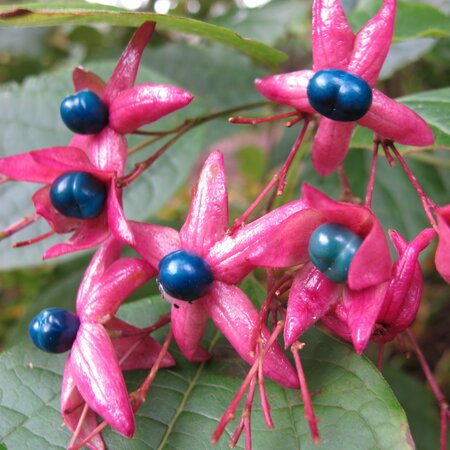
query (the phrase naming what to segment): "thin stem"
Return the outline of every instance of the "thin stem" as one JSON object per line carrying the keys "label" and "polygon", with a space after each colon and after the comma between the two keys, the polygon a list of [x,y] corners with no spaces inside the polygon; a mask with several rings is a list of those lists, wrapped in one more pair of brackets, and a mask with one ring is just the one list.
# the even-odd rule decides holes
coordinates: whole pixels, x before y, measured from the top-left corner
{"label": "thin stem", "polygon": [[447,430],[448,424],[449,406],[433,375],[433,374],[413,334],[409,328],[405,332],[416,354],[424,374],[439,405],[440,409],[440,450],[447,450]]}
{"label": "thin stem", "polygon": [[103,429],[109,424],[105,421],[102,422],[84,438],[78,444],[71,446],[68,447],[68,450],[79,450],[84,446],[94,437],[103,431]]}
{"label": "thin stem", "polygon": [[304,125],[293,146],[288,157],[280,171],[275,174],[263,190],[243,214],[237,219],[235,221],[234,225],[229,229],[228,234],[232,235],[245,223],[248,218],[265,197],[272,189],[278,183],[277,195],[282,195],[286,182],[286,177],[293,160],[295,157],[305,135],[309,122],[309,118],[305,117],[304,120]]}
{"label": "thin stem", "polygon": [[259,362],[258,371],[258,381],[259,389],[261,404],[266,426],[270,429],[274,428],[273,421],[271,415],[271,409],[270,404],[267,398],[264,382],[263,367],[263,358],[261,358],[262,343],[259,341],[259,353],[258,358]]}
{"label": "thin stem", "polygon": [[295,116],[299,116],[300,112],[296,111],[290,111],[292,112],[282,113],[277,115],[273,115],[268,117],[258,118],[249,118],[238,116],[240,117],[231,117],[228,119],[229,123],[234,124],[248,124],[253,125],[280,120]]}
{"label": "thin stem", "polygon": [[251,342],[251,348],[254,349],[256,348],[257,340],[261,333],[262,326],[266,323],[271,303],[274,297],[279,295],[279,291],[282,286],[289,281],[292,280],[292,276],[289,274],[285,274],[278,282],[272,286],[267,295],[261,307],[259,314],[257,323],[252,333]]}
{"label": "thin stem", "polygon": [[339,165],[338,168],[338,173],[340,181],[342,188],[342,201],[350,201],[354,198],[353,193],[350,186],[349,180],[347,174],[343,165]]}
{"label": "thin stem", "polygon": [[[240,402],[252,379],[257,374],[259,363],[259,357],[252,366],[240,387],[224,414],[223,414],[219,423],[212,435],[211,442],[213,444],[217,443],[224,431],[228,423],[234,419],[236,410]],[[262,350],[260,355],[261,359],[265,357],[270,348],[276,340],[284,327],[284,321],[279,321],[276,327],[272,333],[265,346]]]}
{"label": "thin stem", "polygon": [[55,234],[56,233],[54,230],[50,230],[50,231],[34,238],[24,241],[13,243],[12,246],[13,248],[17,248],[26,246],[31,245],[46,239],[47,238]]}
{"label": "thin stem", "polygon": [[382,372],[383,367],[384,355],[384,350],[385,348],[384,343],[381,343],[377,345],[379,346],[378,347],[377,364],[376,365],[379,372]]}
{"label": "thin stem", "polygon": [[371,166],[370,175],[367,188],[366,196],[364,204],[365,207],[370,208],[371,206],[373,194],[375,180],[376,176],[376,172],[378,152],[380,141],[375,138],[374,140],[373,149],[372,161]]}
{"label": "thin stem", "polygon": [[70,448],[75,444],[77,439],[80,434],[86,418],[87,414],[89,410],[89,406],[86,402],[79,418],[78,423],[71,440],[68,447]]}
{"label": "thin stem", "polygon": [[19,220],[2,231],[0,231],[0,241],[8,237],[25,228],[36,221],[41,217],[36,213],[29,215],[25,216]]}
{"label": "thin stem", "polygon": [[387,145],[390,150],[394,153],[397,159],[402,166],[403,169],[410,180],[411,183],[417,192],[422,203],[425,212],[430,223],[434,229],[438,232],[438,228],[435,220],[430,209],[430,204],[434,205],[434,204],[425,193],[421,186],[418,182],[416,177],[406,163],[404,159],[398,151],[393,143],[389,142],[388,141]]}
{"label": "thin stem", "polygon": [[147,394],[164,358],[168,352],[168,348],[172,339],[173,335],[172,329],[170,329],[168,334],[160,351],[157,358],[150,371],[148,375],[144,381],[138,389],[129,396],[134,400],[133,411],[136,412],[144,401]]}
{"label": "thin stem", "polygon": [[[249,388],[247,394],[245,405],[239,423],[236,428],[233,434],[229,444],[229,448],[234,448],[238,441],[242,433],[243,429],[245,429],[245,446],[246,450],[251,450],[251,423],[250,419],[252,407],[253,402],[256,389],[256,373],[251,380]],[[249,429],[250,433],[247,432]],[[250,435],[248,439],[248,434]]]}
{"label": "thin stem", "polygon": [[296,341],[291,347],[291,351],[293,355],[297,372],[299,379],[300,388],[305,410],[305,418],[307,419],[314,444],[320,444],[320,438],[318,429],[317,425],[318,421],[316,417],[312,406],[311,399],[299,354],[299,350],[303,348],[305,344]]}

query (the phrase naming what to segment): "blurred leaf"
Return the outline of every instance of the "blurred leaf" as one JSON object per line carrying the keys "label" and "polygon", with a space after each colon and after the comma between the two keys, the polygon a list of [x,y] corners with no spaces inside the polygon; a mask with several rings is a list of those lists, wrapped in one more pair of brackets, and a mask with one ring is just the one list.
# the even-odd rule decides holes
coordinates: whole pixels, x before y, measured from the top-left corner
{"label": "blurred leaf", "polygon": [[[0,155],[5,156],[35,149],[68,144],[71,134],[64,126],[59,117],[59,102],[72,91],[71,74],[67,69],[52,74],[29,78],[20,86],[12,84],[4,86],[0,91],[0,103],[5,106],[0,110]],[[197,127],[182,138],[131,186],[124,192],[124,202],[127,218],[135,220],[145,220],[157,212],[187,178],[198,155],[204,149],[205,127]],[[0,218],[0,230],[24,216],[33,212],[31,197],[38,187],[31,183],[20,183],[12,182],[1,185],[2,199],[2,214]],[[45,240],[24,249],[12,249],[10,245],[11,239],[0,242],[0,269],[8,269],[40,264],[42,252],[54,242],[64,239],[64,235]],[[182,123],[185,118],[203,115],[206,110],[201,101],[197,100],[187,108],[159,121],[154,125],[159,129],[169,129]],[[14,236],[14,240],[23,240],[47,232],[49,228],[45,220],[40,220],[27,229]],[[148,81],[159,83],[175,84],[163,76],[145,67],[141,67],[137,82]],[[106,62],[92,66],[92,70],[107,78],[114,68],[114,63]],[[144,150],[133,155],[129,160],[129,165],[146,158],[159,147]],[[142,141],[142,138],[130,137],[129,141],[130,147]]]}
{"label": "blurred leaf", "polygon": [[267,161],[267,157],[265,153],[260,149],[255,147],[244,147],[237,152],[236,156],[239,166],[240,173],[244,176],[250,181],[259,182],[262,178],[265,172]]}
{"label": "blurred leaf", "polygon": [[[413,438],[418,450],[426,450],[439,448],[439,411],[437,403],[430,390],[421,383],[415,378],[395,367],[387,364],[383,369],[383,375],[391,387],[399,401],[405,410],[409,421]],[[450,430],[448,437],[450,441]]]}
{"label": "blurred leaf", "polygon": [[269,45],[274,45],[278,39],[286,34],[291,24],[300,23],[303,17],[310,14],[310,6],[309,2],[300,2],[297,0],[285,0],[281,1],[273,1],[261,7],[250,9],[234,9],[230,12],[217,18],[211,20],[213,24],[232,29],[240,34],[265,43]]}
{"label": "blurred leaf", "polygon": [[417,112],[433,129],[435,133],[435,146],[445,146],[450,147],[450,87],[441,89],[424,92],[408,96],[402,97],[398,100]]}
{"label": "blurred leaf", "polygon": [[[371,363],[355,354],[345,345],[313,329],[304,337],[307,344],[302,354],[316,412],[320,419],[321,449],[359,449],[398,450],[412,448],[408,427],[404,413],[387,385]],[[200,364],[187,363],[174,352],[179,363],[175,369],[160,371],[152,387],[149,397],[137,414],[137,431],[134,440],[127,440],[109,430],[104,433],[108,448],[133,450],[177,448],[181,449],[210,448],[209,439],[221,415],[242,381],[235,373],[242,373],[242,364],[225,342],[210,330],[205,344],[215,355],[211,362]],[[0,433],[5,444],[12,448],[27,448],[53,450],[65,448],[69,439],[66,429],[56,426],[60,423],[58,399],[61,377],[66,355],[49,355],[33,349],[28,345],[21,345],[0,356]],[[268,431],[264,426],[260,408],[256,403],[252,415],[253,446],[259,450],[268,450],[281,446],[288,449],[300,448],[313,449],[298,391],[285,390],[268,380],[266,386],[272,405],[272,415],[277,428]],[[122,318],[142,326],[154,320],[169,307],[158,298],[134,303],[123,308]],[[127,377],[130,389],[135,389],[143,378],[143,372],[136,372]],[[222,450],[228,448],[227,435],[215,448]]]}
{"label": "blurred leaf", "polygon": [[414,39],[402,42],[392,44],[379,76],[380,81],[390,78],[396,71],[418,60],[431,50],[437,41],[431,38],[423,38],[421,39]]}
{"label": "blurred leaf", "polygon": [[[437,38],[450,36],[450,18],[438,9],[431,5],[423,3],[417,3],[398,1],[397,8],[394,36],[394,40],[402,40],[429,37]],[[378,10],[381,4],[381,0],[375,2],[372,0],[362,0],[350,14],[349,20],[353,28],[357,30],[372,18]]]}
{"label": "blurred leaf", "polygon": [[274,67],[287,58],[284,54],[264,44],[244,38],[230,30],[214,25],[188,18],[150,13],[134,13],[100,5],[93,5],[82,2],[50,2],[48,3],[30,3],[6,6],[0,6],[0,26],[51,26],[67,24],[107,23],[118,26],[126,26],[137,27],[145,21],[153,21],[157,22],[159,30],[167,30],[194,34],[202,38],[218,42],[234,48],[248,55],[261,63]]}

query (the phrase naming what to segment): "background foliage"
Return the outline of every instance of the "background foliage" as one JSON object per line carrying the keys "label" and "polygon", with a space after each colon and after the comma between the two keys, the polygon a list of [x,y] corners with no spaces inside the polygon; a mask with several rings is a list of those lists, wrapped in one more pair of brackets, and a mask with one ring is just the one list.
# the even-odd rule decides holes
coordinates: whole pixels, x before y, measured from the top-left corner
{"label": "background foliage", "polygon": [[[104,6],[67,2],[38,2],[31,6],[22,2],[19,7],[34,10],[54,10],[58,12],[1,17],[12,6],[0,5],[0,25],[21,28],[0,28],[0,156],[67,143],[70,135],[59,120],[58,109],[61,99],[71,92],[70,71],[79,63],[107,77],[133,30],[129,29],[149,17],[158,21],[158,32],[145,52],[138,80],[177,84],[192,92],[197,98],[190,107],[157,124],[154,129],[167,129],[189,118],[263,101],[253,86],[253,79],[275,72],[310,67],[310,2],[298,0],[275,0],[258,9],[238,8],[233,1],[201,1],[199,10],[187,19],[189,1],[179,1],[171,12],[184,17],[155,16],[145,10],[133,16]],[[28,320],[44,307],[63,305],[72,309],[78,283],[91,255],[42,264],[39,258],[48,241],[23,249],[11,249],[9,241],[0,242],[0,339],[5,352],[0,358],[0,440],[8,449],[33,448],[65,448],[69,434],[59,428],[58,397],[65,356],[51,357],[37,352],[25,343]],[[314,329],[306,336],[305,363],[323,438],[321,448],[362,448],[399,449],[408,447],[408,422],[418,449],[437,448],[438,435],[437,409],[423,381],[415,357],[408,360],[394,347],[388,349],[388,365],[384,374],[401,405],[368,360],[357,357],[344,345]],[[183,222],[190,196],[189,191],[206,151],[220,148],[226,156],[232,219],[238,216],[261,190],[287,154],[298,130],[284,130],[283,126],[233,127],[224,118],[207,123],[189,132],[157,164],[129,189],[125,200],[127,217],[178,226]],[[433,149],[402,149],[422,186],[437,203],[448,204],[450,187],[450,89],[448,85],[449,29],[448,4],[429,1],[400,1],[394,41],[382,73],[381,90],[419,112],[432,126],[437,139]],[[106,439],[111,448],[209,448],[209,436],[246,371],[225,342],[211,330],[204,345],[213,347],[214,362],[199,366],[185,363],[172,348],[180,365],[159,375],[148,401],[139,413],[137,439],[131,443],[108,431]],[[425,289],[423,302],[414,329],[442,388],[450,397],[449,302],[450,290],[434,272],[432,251],[424,256]],[[416,194],[399,167],[390,168],[385,160],[380,163],[373,206],[385,227],[394,227],[411,239],[427,223]],[[254,411],[255,449],[271,449],[283,442],[289,448],[312,448],[298,394],[268,383],[277,429],[265,431],[258,407]],[[369,170],[371,135],[361,128],[354,135],[346,167],[355,196],[363,198]],[[340,191],[337,175],[322,179],[314,173],[308,160],[311,135],[291,174],[283,202],[298,197],[300,184],[306,180],[338,199]],[[30,198],[36,187],[13,183],[1,186],[0,230],[32,210]],[[151,322],[165,306],[154,295],[157,289],[150,283],[123,308],[124,316],[143,325]],[[381,1],[343,0],[355,30],[374,14]],[[20,234],[19,241],[46,231],[43,222]],[[257,302],[262,288],[253,278],[244,285]],[[147,157],[155,150],[149,147],[135,154],[129,164]],[[244,112],[249,115],[267,115],[274,110],[267,106]],[[136,372],[127,379],[134,387],[144,374]],[[74,17],[67,8],[82,7],[84,13]],[[130,138],[131,147],[142,141],[140,137]],[[228,448],[224,439],[217,448]],[[33,28],[46,23],[53,27]]]}

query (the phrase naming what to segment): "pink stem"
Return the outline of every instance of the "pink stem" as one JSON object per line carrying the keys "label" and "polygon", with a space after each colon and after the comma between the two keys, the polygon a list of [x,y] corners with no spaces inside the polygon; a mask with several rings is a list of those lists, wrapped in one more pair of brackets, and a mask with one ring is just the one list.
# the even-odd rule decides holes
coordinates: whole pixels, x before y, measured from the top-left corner
{"label": "pink stem", "polygon": [[430,223],[434,229],[438,232],[438,228],[435,220],[430,210],[430,204],[434,204],[425,193],[424,191],[418,182],[415,176],[410,169],[406,163],[404,159],[398,151],[393,143],[388,143],[388,147],[391,149],[402,166],[410,181],[413,186],[416,190],[420,198],[424,208],[424,210]]}
{"label": "pink stem", "polygon": [[86,416],[89,410],[89,406],[85,403],[83,410],[78,421],[78,423],[71,440],[69,444],[69,448],[70,448],[75,444],[77,439],[80,434],[81,430],[86,418]]}
{"label": "pink stem", "polygon": [[382,140],[380,142],[381,144],[387,160],[389,164],[391,167],[395,166],[395,160],[391,154],[388,147],[387,142],[388,141]]}
{"label": "pink stem", "polygon": [[[236,428],[233,434],[229,444],[229,448],[234,448],[238,441],[242,433],[243,429],[247,430],[251,426],[250,419],[251,413],[254,396],[256,389],[256,373],[250,381],[249,391],[248,389],[245,405],[239,423]],[[245,434],[245,440],[246,450],[251,450],[251,432],[250,435],[250,448],[247,448],[247,431]]]}
{"label": "pink stem", "polygon": [[278,186],[277,195],[282,195],[286,184],[286,177],[289,169],[301,145],[307,130],[310,121],[308,117],[304,117],[304,124],[300,133],[296,140],[284,165],[279,173],[279,181]]}
{"label": "pink stem", "polygon": [[382,372],[383,367],[384,355],[384,343],[380,343],[378,346],[377,366],[377,369],[380,371],[378,372]]}
{"label": "pink stem", "polygon": [[243,225],[250,215],[262,201],[264,197],[268,194],[276,184],[278,184],[277,195],[282,195],[286,182],[286,176],[292,162],[295,157],[305,135],[307,127],[309,123],[309,119],[306,118],[302,129],[294,144],[286,161],[280,171],[275,174],[263,190],[245,212],[237,219],[236,219],[234,224],[229,230],[227,234],[232,235]]}
{"label": "pink stem", "polygon": [[[216,444],[223,433],[228,423],[234,419],[236,410],[244,394],[252,379],[256,375],[259,364],[259,357],[254,363],[248,373],[235,396],[225,412],[222,416],[218,425],[212,435],[211,440],[211,444]],[[284,321],[279,321],[276,328],[275,328],[267,342],[266,346],[261,351],[260,357],[264,358],[271,347],[283,329],[284,325]]]}
{"label": "pink stem", "polygon": [[375,181],[377,164],[378,151],[380,142],[376,138],[374,141],[371,167],[369,180],[368,183],[366,196],[364,204],[365,207],[370,208],[371,206]]}
{"label": "pink stem", "polygon": [[306,380],[303,370],[299,354],[299,350],[305,345],[297,341],[291,346],[291,351],[293,355],[299,379],[300,387],[305,410],[305,418],[307,419],[314,444],[320,444],[320,438],[318,429],[317,425],[318,421],[316,417],[312,406],[311,399]]}
{"label": "pink stem", "polygon": [[269,310],[271,302],[274,296],[279,296],[279,290],[288,280],[292,279],[292,275],[284,275],[279,281],[278,283],[273,286],[270,290],[263,303],[261,308],[256,326],[252,333],[251,342],[251,348],[255,349],[257,340],[261,333],[262,326],[266,323]]}
{"label": "pink stem", "polygon": [[248,118],[239,116],[237,117],[230,117],[228,120],[229,123],[234,124],[247,124],[254,125],[274,121],[300,115],[301,113],[298,111],[294,111],[271,116],[262,118]]}
{"label": "pink stem", "polygon": [[103,430],[108,424],[108,423],[104,421],[100,424],[90,433],[82,440],[77,444],[72,446],[68,446],[68,450],[79,450],[83,447],[94,437],[103,431]]}
{"label": "pink stem", "polygon": [[145,398],[157,373],[159,369],[163,359],[166,355],[168,351],[168,348],[172,339],[173,335],[172,329],[170,329],[168,334],[160,351],[157,358],[144,382],[141,385],[130,397],[134,400],[133,411],[137,411]]}
{"label": "pink stem", "polygon": [[413,334],[409,328],[405,332],[412,346],[415,351],[420,364],[425,376],[438,403],[440,408],[440,450],[447,450],[447,433],[449,406],[435,379],[431,370]]}
{"label": "pink stem", "polygon": [[[271,429],[275,427],[272,419],[270,410],[271,410],[270,404],[268,401],[267,397],[264,383],[263,366],[263,360],[260,356],[258,358],[260,362],[258,368],[258,379],[260,398],[264,417],[267,428]],[[259,354],[261,355],[261,343],[259,344],[260,350]]]}
{"label": "pink stem", "polygon": [[348,177],[343,165],[339,165],[338,169],[338,173],[343,192],[342,197],[343,201],[351,201],[354,197],[351,189]]}
{"label": "pink stem", "polygon": [[40,217],[37,213],[34,213],[34,214],[26,216],[22,218],[2,231],[0,231],[0,240],[1,240],[12,235],[21,230],[25,228],[31,224],[37,221]]}
{"label": "pink stem", "polygon": [[12,246],[13,248],[17,248],[26,246],[31,245],[46,239],[47,238],[55,234],[55,230],[52,230],[48,232],[34,238],[24,241],[13,243]]}

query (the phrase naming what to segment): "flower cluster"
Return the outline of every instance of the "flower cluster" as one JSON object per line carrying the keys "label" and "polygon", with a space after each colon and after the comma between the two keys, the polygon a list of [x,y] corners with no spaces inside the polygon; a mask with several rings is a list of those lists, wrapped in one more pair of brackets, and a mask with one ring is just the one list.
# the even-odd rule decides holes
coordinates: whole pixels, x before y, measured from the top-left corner
{"label": "flower cluster", "polygon": [[[391,43],[394,25],[396,0],[385,0],[379,12],[355,35],[350,28],[339,0],[315,0],[313,7],[313,69],[278,75],[256,81],[256,88],[269,99],[291,107],[304,118],[319,114],[319,126],[313,142],[312,161],[320,175],[330,175],[344,160],[356,122],[373,130],[377,144],[365,204],[333,200],[305,182],[299,199],[275,208],[249,223],[243,224],[273,182],[233,227],[229,228],[228,195],[223,156],[218,150],[210,153],[204,164],[193,192],[187,218],[179,231],[170,227],[128,220],[123,212],[122,195],[128,149],[126,135],[190,103],[194,97],[180,87],[146,83],[134,86],[141,56],[154,30],[155,23],[145,22],[135,33],[107,83],[93,73],[79,67],[72,74],[76,93],[62,100],[61,119],[75,134],[68,146],[42,149],[0,159],[0,173],[9,179],[45,184],[33,196],[37,217],[44,217],[54,233],[74,233],[65,243],[54,245],[43,254],[44,259],[99,246],[80,285],[76,303],[76,314],[55,307],[42,312],[30,323],[30,336],[37,346],[48,352],[69,352],[64,373],[61,400],[61,413],[65,424],[74,433],[70,448],[104,449],[99,432],[106,423],[123,435],[131,438],[135,430],[134,416],[158,369],[176,364],[167,350],[172,334],[185,359],[202,363],[212,356],[201,344],[209,318],[251,368],[238,397],[227,411],[212,438],[215,443],[232,416],[247,386],[249,390],[246,405],[249,415],[257,378],[267,425],[272,424],[262,376],[266,376],[284,387],[301,390],[313,439],[318,442],[319,434],[298,353],[302,334],[318,321],[362,353],[370,341],[384,345],[409,328],[416,315],[421,299],[423,281],[418,258],[438,234],[436,267],[446,281],[450,283],[450,206],[438,207],[425,195],[393,143],[424,146],[433,143],[432,131],[417,114],[373,88]],[[396,156],[418,191],[433,226],[422,231],[409,243],[395,229],[388,232],[399,258],[392,264],[389,247],[381,223],[371,208],[378,148],[380,144],[388,157]],[[136,289],[155,277],[163,299],[172,304],[170,313],[148,328],[137,328],[115,316],[122,304]],[[268,296],[260,311],[237,284],[257,268],[268,269]],[[122,371],[151,368],[150,375],[137,392],[128,393]],[[164,346],[149,336],[151,332],[171,322]],[[284,329],[284,344],[294,352],[295,369],[276,339]],[[272,304],[279,290],[289,291],[287,303]],[[249,434],[249,425],[244,418],[232,440],[235,444],[243,427]],[[24,228],[21,222],[4,231],[4,237]],[[124,246],[132,248],[139,256],[122,257]],[[294,148],[296,152],[310,122],[308,118]],[[287,166],[273,180],[286,178]],[[267,322],[270,308],[274,317],[271,327]],[[277,281],[274,269],[282,269],[283,274]]]}

